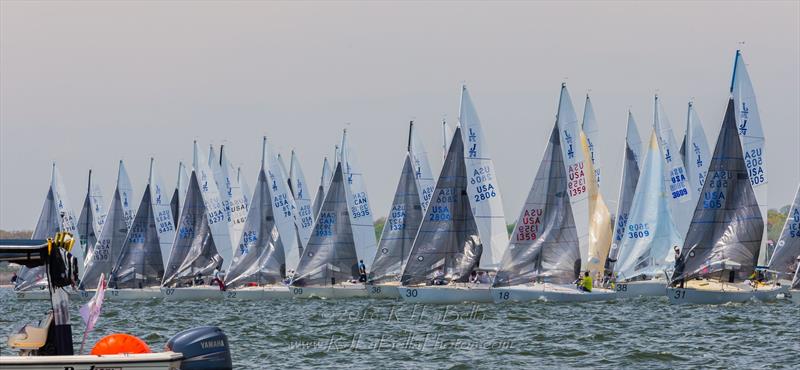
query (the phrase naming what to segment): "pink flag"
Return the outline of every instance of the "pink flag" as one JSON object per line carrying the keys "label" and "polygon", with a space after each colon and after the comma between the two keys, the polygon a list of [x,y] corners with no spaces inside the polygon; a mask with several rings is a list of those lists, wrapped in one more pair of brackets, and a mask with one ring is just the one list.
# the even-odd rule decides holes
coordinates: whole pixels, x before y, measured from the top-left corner
{"label": "pink flag", "polygon": [[79,312],[86,326],[86,333],[90,332],[94,327],[99,317],[104,299],[104,294],[106,287],[106,283],[104,274],[101,274],[95,294],[85,305],[81,306]]}

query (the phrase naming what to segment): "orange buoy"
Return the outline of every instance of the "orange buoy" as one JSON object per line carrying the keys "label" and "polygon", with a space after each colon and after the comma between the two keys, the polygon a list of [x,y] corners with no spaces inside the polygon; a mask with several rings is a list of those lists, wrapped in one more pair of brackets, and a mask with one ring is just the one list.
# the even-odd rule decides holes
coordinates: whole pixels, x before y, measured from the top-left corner
{"label": "orange buoy", "polygon": [[99,340],[94,346],[91,352],[91,355],[107,355],[127,353],[150,353],[151,351],[148,345],[138,337],[127,334],[111,334]]}

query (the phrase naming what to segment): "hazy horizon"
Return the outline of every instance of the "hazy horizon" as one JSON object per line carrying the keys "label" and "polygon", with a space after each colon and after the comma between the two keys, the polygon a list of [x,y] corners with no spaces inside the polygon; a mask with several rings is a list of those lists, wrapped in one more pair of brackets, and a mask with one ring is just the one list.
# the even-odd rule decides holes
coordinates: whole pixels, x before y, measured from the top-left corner
{"label": "hazy horizon", "polygon": [[224,143],[233,163],[241,166],[252,190],[258,170],[262,135],[267,135],[287,161],[292,148],[298,153],[311,193],[316,193],[323,156],[331,157],[344,127],[363,169],[375,219],[387,214],[403,163],[409,119],[413,119],[428,151],[435,174],[441,165],[441,119],[456,123],[460,83],[467,82],[494,159],[508,223],[514,223],[538,167],[555,117],[561,81],[566,81],[580,118],[586,93],[590,92],[600,128],[597,147],[602,175],[601,190],[612,212],[616,211],[627,110],[633,111],[643,140],[649,135],[653,114],[653,95],[658,92],[678,140],[682,139],[686,121],[686,103],[693,99],[712,150],[725,108],[736,49],[742,49],[755,90],[766,138],[766,167],[769,180],[769,207],[776,208],[791,203],[800,179],[800,2],[584,3],[477,3],[237,2],[233,3],[133,2],[4,2],[0,3],[0,230],[33,229],[49,185],[50,165],[55,159],[64,179],[72,207],[79,213],[86,190],[87,171],[91,168],[109,204],[120,158],[124,159],[139,201],[146,181],[149,159],[152,155],[166,186],[174,187],[179,159],[190,166],[193,139],[204,149]]}

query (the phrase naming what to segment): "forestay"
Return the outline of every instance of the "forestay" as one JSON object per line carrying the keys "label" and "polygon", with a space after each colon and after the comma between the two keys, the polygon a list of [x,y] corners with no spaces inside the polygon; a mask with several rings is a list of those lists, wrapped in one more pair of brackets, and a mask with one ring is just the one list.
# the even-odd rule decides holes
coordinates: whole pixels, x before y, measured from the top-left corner
{"label": "forestay", "polygon": [[376,255],[377,243],[375,232],[373,215],[363,173],[358,163],[354,151],[347,142],[347,134],[346,129],[343,133],[340,155],[342,164],[343,176],[347,190],[346,195],[350,215],[350,219],[356,251],[359,259],[363,260],[368,270],[372,269],[370,265]]}
{"label": "forestay", "polygon": [[[58,231],[71,232],[75,238],[79,240],[80,234],[77,225],[77,218],[73,210],[60,174],[54,161],[51,171],[50,185],[38,220],[31,238],[37,240],[42,240],[54,237]],[[46,272],[43,266],[28,268],[23,266],[18,276],[18,280],[15,286],[15,290],[26,290],[47,284]],[[84,259],[79,248],[73,250],[73,254],[79,262],[78,266],[82,266]]]}
{"label": "forestay", "polygon": [[[738,132],[741,138],[745,162],[749,178],[757,199],[762,216],[767,215],[768,203],[768,178],[765,163],[765,138],[754,90],[748,71],[740,50],[737,49],[730,91],[734,100]],[[764,235],[760,249],[758,265],[763,265],[767,262],[766,249],[766,235]],[[763,227],[765,233],[767,228]]]}
{"label": "forestay", "polygon": [[671,198],[670,206],[673,221],[681,235],[685,235],[688,229],[691,220],[692,210],[696,202],[695,194],[687,178],[687,173],[682,160],[674,138],[673,131],[657,95],[654,101],[654,126],[667,172],[663,180]]}
{"label": "forestay", "polygon": [[800,255],[800,185],[787,215],[786,221],[779,238],[775,249],[769,263],[769,270],[773,271],[778,273],[780,279],[789,279],[796,269]]}
{"label": "forestay", "polygon": [[292,285],[297,286],[329,286],[346,280],[357,279],[358,275],[358,260],[347,199],[347,186],[342,168],[343,164],[338,162],[329,188],[327,192],[313,230],[312,235],[300,259]]}
{"label": "forestay", "polygon": [[232,266],[225,277],[225,284],[229,287],[237,287],[250,283],[254,283],[258,285],[279,283],[286,275],[287,266],[283,246],[280,240],[281,236],[278,229],[278,220],[284,224],[283,230],[289,229],[294,237],[294,231],[284,226],[290,222],[290,217],[285,214],[283,208],[286,204],[273,202],[274,197],[272,184],[274,180],[277,188],[277,179],[272,180],[268,179],[270,156],[265,138],[262,147],[262,158],[255,190],[249,210],[243,233],[238,246],[234,254]]}
{"label": "forestay", "polygon": [[110,286],[120,289],[125,288],[140,288],[150,286],[158,286],[163,279],[164,271],[172,244],[175,238],[175,228],[170,204],[166,202],[166,195],[164,186],[155,169],[154,161],[151,157],[148,183],[133,222],[121,249],[120,256],[109,277]]}
{"label": "forestay", "polygon": [[412,122],[409,129],[409,141],[400,179],[396,189],[390,212],[385,221],[374,262],[368,277],[368,282],[377,283],[399,281],[402,271],[402,264],[407,258],[425,211],[425,205],[429,202],[435,188],[428,164],[426,154],[415,135]]}
{"label": "forestay", "polygon": [[[744,280],[753,272],[758,256],[764,225],[753,188],[749,179],[736,124],[734,99],[730,99],[728,104],[725,116],[709,167],[701,198],[698,202],[681,253],[684,265],[677,265],[672,281],[700,276],[708,277],[715,273],[727,271],[740,280]],[[729,280],[731,276],[723,275],[720,279]]]}
{"label": "forestay", "polygon": [[313,205],[313,217],[316,219],[323,202],[329,186],[331,178],[331,170],[328,161],[327,157],[324,157],[321,173],[320,184],[315,195]]}
{"label": "forestay", "polygon": [[468,178],[467,191],[475,220],[483,246],[483,253],[480,259],[482,268],[489,269],[497,269],[508,243],[508,235],[501,195],[497,180],[495,168],[489,152],[488,147],[479,118],[465,84],[462,88],[459,119],[464,149],[463,154]]}
{"label": "forestay", "polygon": [[307,244],[310,237],[313,226],[314,217],[311,205],[311,201],[304,174],[300,165],[299,159],[293,149],[291,153],[289,179],[291,188],[296,206],[295,219],[295,223],[300,240],[301,247]]}
{"label": "forestay", "polygon": [[99,237],[95,245],[91,248],[86,261],[86,266],[80,284],[80,289],[90,289],[96,287],[102,274],[109,275],[117,263],[129,230],[133,222],[134,214],[130,200],[132,189],[127,172],[122,161],[120,161],[117,183],[108,213]]}
{"label": "forestay", "polygon": [[659,275],[663,277],[666,270],[674,264],[673,247],[681,245],[682,237],[672,221],[669,205],[670,194],[665,187],[663,180],[666,171],[655,131],[650,136],[648,148],[642,167],[642,172],[633,199],[627,223],[619,250],[618,262],[613,266],[618,279],[628,281],[632,280],[651,279]]}
{"label": "forestay", "polygon": [[467,177],[464,152],[464,144],[461,133],[461,128],[457,127],[451,143],[430,204],[426,211],[418,232],[404,266],[400,282],[404,285],[415,285],[428,283],[441,272],[443,282],[465,282],[474,268],[478,267],[485,249],[482,245],[467,189]]}
{"label": "forestay", "polygon": [[701,194],[710,159],[710,151],[707,140],[698,115],[694,107],[692,102],[689,102],[688,107],[686,132],[681,146],[680,151],[687,174],[688,179],[694,194]]}
{"label": "forestay", "polygon": [[612,271],[618,256],[619,247],[625,235],[631,206],[640,174],[639,160],[641,151],[641,139],[632,113],[628,110],[628,115],[622,174],[616,214],[616,221],[614,224],[614,230],[612,234],[612,243],[610,247],[607,268]]}
{"label": "forestay", "polygon": [[495,279],[494,286],[508,286],[539,282],[562,284],[569,284],[578,277],[581,257],[578,245],[578,236],[570,204],[567,173],[565,169],[558,126],[554,125],[543,157],[528,195],[518,218],[500,269]]}

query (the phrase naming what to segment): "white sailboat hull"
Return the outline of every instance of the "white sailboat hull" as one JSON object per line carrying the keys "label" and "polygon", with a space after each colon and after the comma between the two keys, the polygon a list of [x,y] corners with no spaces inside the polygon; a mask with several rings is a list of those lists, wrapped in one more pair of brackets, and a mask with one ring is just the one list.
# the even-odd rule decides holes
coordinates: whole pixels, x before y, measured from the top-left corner
{"label": "white sailboat hull", "polygon": [[218,300],[223,298],[223,293],[217,286],[197,286],[193,287],[169,288],[163,287],[159,289],[164,296],[164,299],[169,301],[190,300]]}
{"label": "white sailboat hull", "polygon": [[667,283],[663,280],[651,280],[647,281],[642,281],[626,282],[616,283],[615,290],[619,298],[653,297],[664,297],[666,293]]}
{"label": "white sailboat hull", "polygon": [[479,303],[492,303],[492,295],[490,285],[471,285],[446,285],[438,286],[434,285],[428,286],[402,286],[398,287],[399,294],[403,301],[411,303],[436,304],[458,304],[466,302]]}
{"label": "white sailboat hull", "polygon": [[617,293],[609,289],[595,288],[590,292],[579,291],[575,286],[570,284],[566,285],[543,283],[545,284],[522,285],[507,287],[498,287],[492,288],[492,298],[495,303],[512,302],[524,302],[540,300],[550,302],[576,302],[605,301],[617,299]]}
{"label": "white sailboat hull", "polygon": [[370,298],[381,299],[396,299],[400,298],[399,283],[394,284],[376,284],[367,286],[368,294]]}
{"label": "white sailboat hull", "polygon": [[[50,295],[48,289],[43,289],[40,290],[15,291],[15,295],[17,300],[50,300]],[[70,294],[72,299],[73,294]]]}
{"label": "white sailboat hull", "polygon": [[62,370],[66,369],[77,370],[88,370],[103,369],[126,370],[134,369],[139,370],[179,370],[183,354],[172,352],[163,352],[161,353],[105,355],[43,356],[0,356],[0,368],[7,370]]}
{"label": "white sailboat hull", "polygon": [[353,298],[368,297],[368,292],[365,284],[349,284],[348,285],[326,286],[317,286],[295,287],[290,287],[291,293],[293,298],[302,299],[318,298],[321,299],[334,299]]}
{"label": "white sailboat hull", "polygon": [[221,293],[225,300],[261,300],[284,299],[289,299],[293,297],[289,287],[281,285],[277,285],[273,286],[247,287],[231,289]]}
{"label": "white sailboat hull", "polygon": [[754,291],[746,284],[722,284],[717,282],[697,281],[687,282],[685,288],[667,287],[667,296],[671,304],[714,304],[737,303],[744,303],[754,298]]}
{"label": "white sailboat hull", "polygon": [[[106,289],[104,299],[110,301],[142,300],[155,299],[163,298],[163,295],[159,287],[147,287],[140,289]],[[78,298],[82,300],[89,300],[94,296],[96,291],[94,288],[90,290],[79,291]]]}
{"label": "white sailboat hull", "polygon": [[755,298],[763,302],[771,302],[776,301],[783,298],[787,294],[789,293],[789,285],[769,285],[756,288],[753,293]]}

